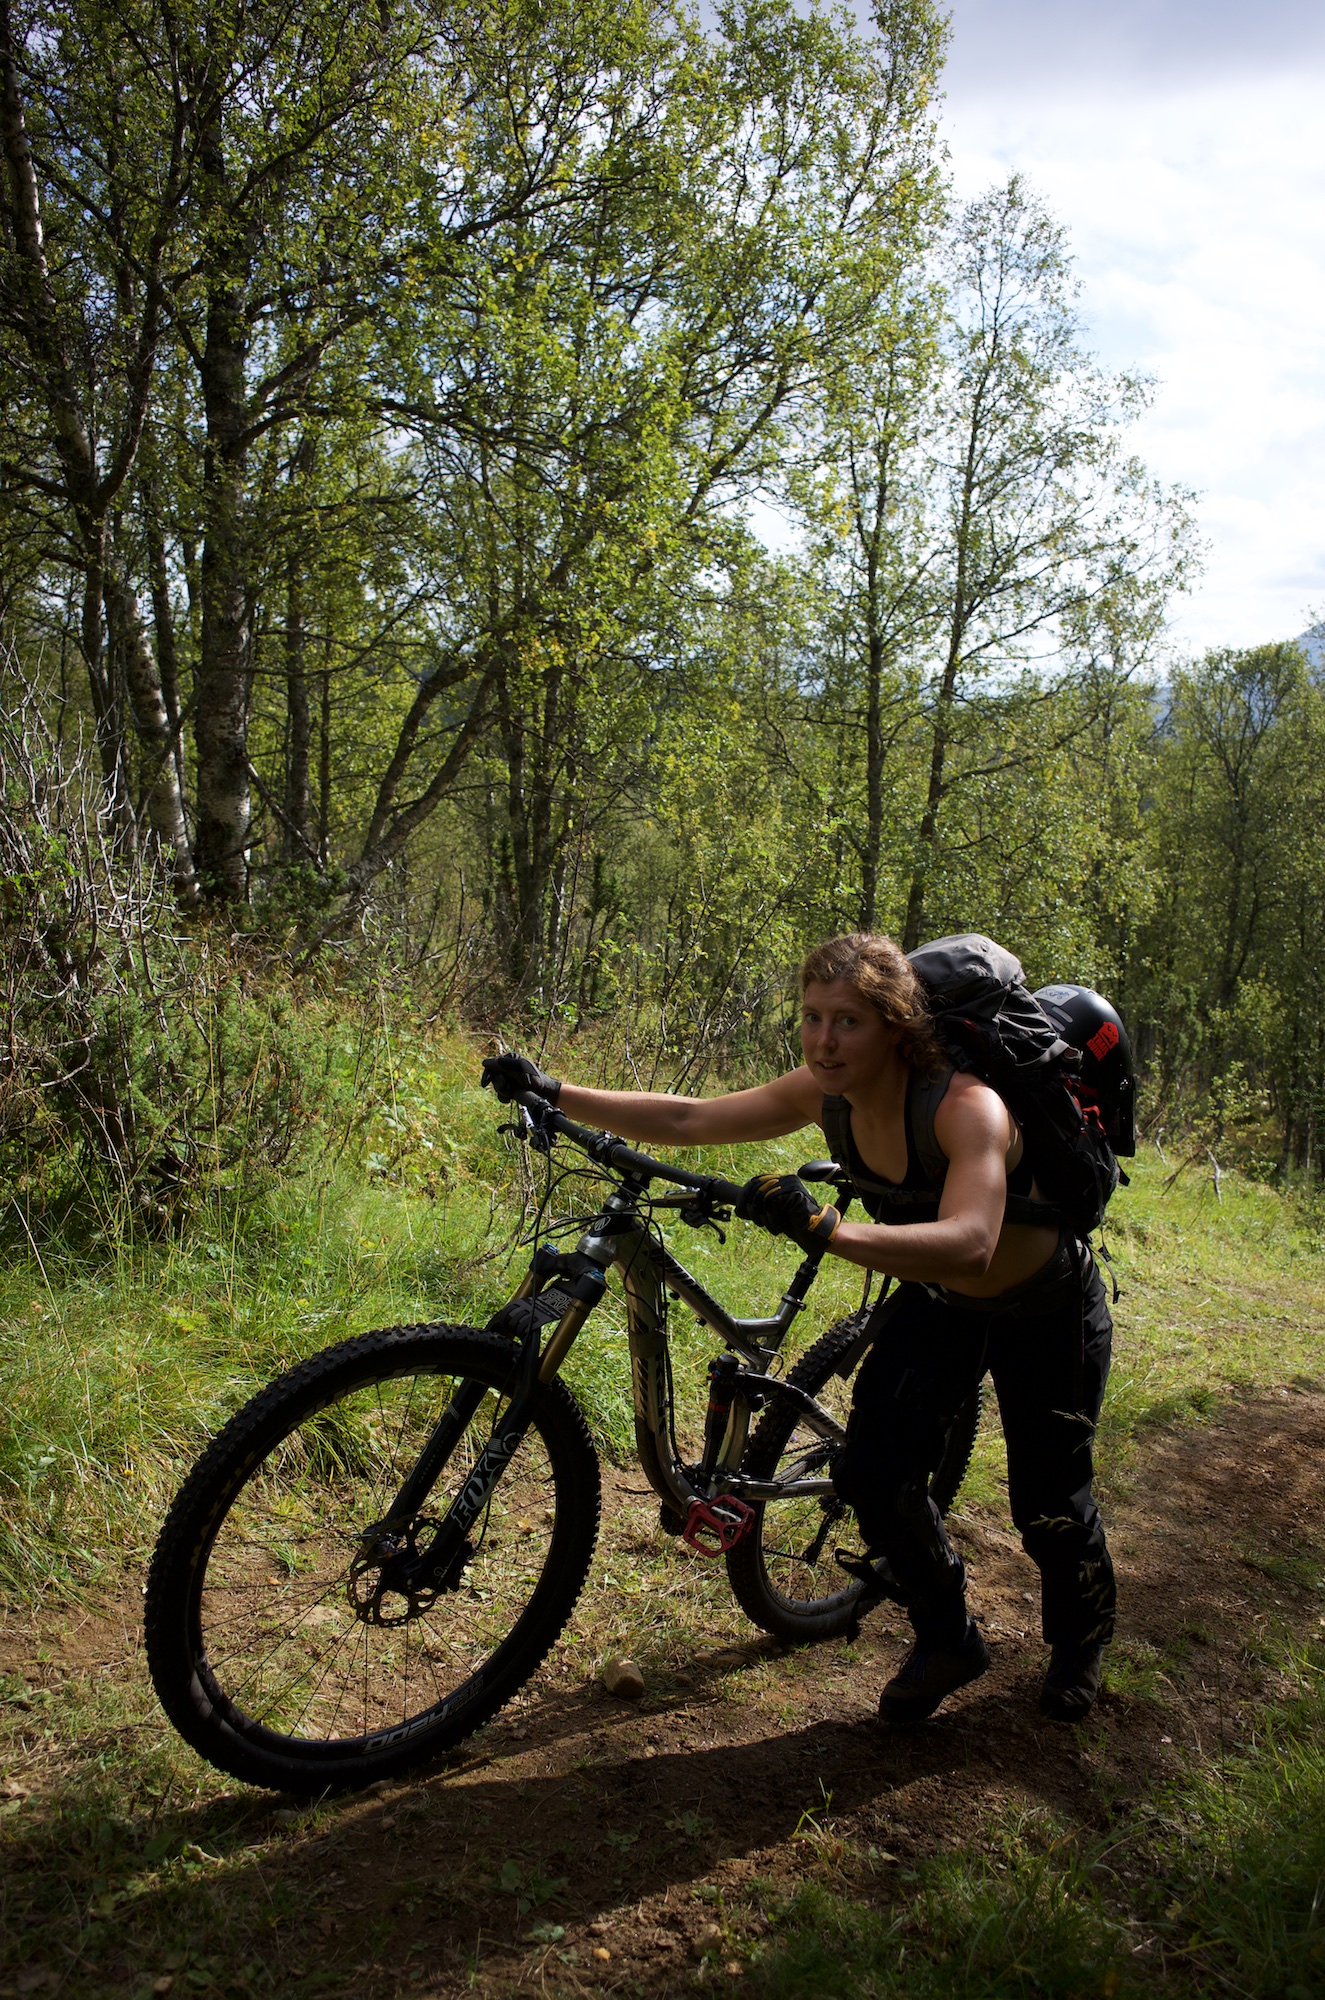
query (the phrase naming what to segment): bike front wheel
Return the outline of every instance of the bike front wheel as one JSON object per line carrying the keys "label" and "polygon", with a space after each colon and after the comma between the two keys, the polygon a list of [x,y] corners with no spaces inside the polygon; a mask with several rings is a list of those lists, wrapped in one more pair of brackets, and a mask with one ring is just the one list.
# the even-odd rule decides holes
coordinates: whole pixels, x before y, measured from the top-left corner
{"label": "bike front wheel", "polygon": [[[836,1563],[835,1550],[853,1534],[852,1516],[845,1500],[833,1494],[758,1501],[750,1530],[727,1556],[728,1576],[736,1599],[755,1625],[788,1643],[806,1643],[844,1636],[856,1628],[865,1586]],[[784,1477],[821,1478],[828,1474],[836,1445],[817,1436],[789,1401],[774,1400],[753,1429],[741,1466],[742,1473],[760,1481]],[[800,1358],[787,1382],[811,1396],[845,1428],[852,1397],[851,1377],[841,1371],[859,1342],[864,1322],[859,1313],[837,1323]],[[969,1464],[980,1416],[981,1394],[978,1388],[960,1409],[946,1437],[941,1461],[930,1478],[929,1493],[942,1514],[951,1506]]]}
{"label": "bike front wheel", "polygon": [[451,1405],[465,1416],[429,1496],[402,1532],[423,1548],[468,1477],[516,1386],[518,1351],[507,1341],[463,1327],[424,1325],[374,1331],[301,1362],[242,1408],[203,1453],[169,1511],[152,1561],[146,1596],[146,1645],[154,1686],[169,1718],[203,1757],[241,1780],[305,1795],[350,1789],[427,1764],[490,1718],[534,1673],[568,1620],[588,1572],[599,1519],[599,1470],[587,1425],[571,1393],[558,1381],[537,1388],[532,1423],[469,1534],[462,1559],[434,1590],[394,1597],[373,1586],[373,1533]]}

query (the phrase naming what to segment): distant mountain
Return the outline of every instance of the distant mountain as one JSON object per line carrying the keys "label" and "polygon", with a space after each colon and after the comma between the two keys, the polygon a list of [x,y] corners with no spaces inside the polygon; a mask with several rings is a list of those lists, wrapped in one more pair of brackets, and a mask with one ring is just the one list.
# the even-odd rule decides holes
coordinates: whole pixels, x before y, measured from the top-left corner
{"label": "distant mountain", "polygon": [[1318,668],[1325,667],[1325,621],[1297,637],[1296,643],[1302,650],[1313,667]]}

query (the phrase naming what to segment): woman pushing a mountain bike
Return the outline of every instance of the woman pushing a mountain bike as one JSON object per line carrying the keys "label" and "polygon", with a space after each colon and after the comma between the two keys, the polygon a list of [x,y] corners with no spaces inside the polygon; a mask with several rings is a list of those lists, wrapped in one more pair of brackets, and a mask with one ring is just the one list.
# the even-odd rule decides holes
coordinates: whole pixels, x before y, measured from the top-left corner
{"label": "woman pushing a mountain bike", "polygon": [[[1111,1319],[1101,1278],[1068,1205],[1037,1183],[1025,1132],[1000,1091],[947,1060],[921,980],[899,947],[883,936],[853,933],[812,950],[801,969],[803,1065],[765,1084],[712,1098],[592,1089],[549,1077],[530,1059],[510,1052],[487,1059],[482,1078],[504,1102],[531,1091],[566,1113],[633,1140],[686,1147],[774,1139],[818,1123],[872,1220],[849,1221],[791,1174],[760,1174],[743,1187],[736,1214],[807,1249],[821,1249],[896,1281],[870,1318],[871,1348],[857,1378],[845,1440],[831,1467],[834,1488],[855,1509],[871,1564],[882,1565],[914,1628],[914,1645],[880,1697],[880,1718],[895,1728],[929,1717],[947,1695],[986,1672],[990,1655],[965,1602],[965,1572],[928,1489],[954,1417],[988,1372],[996,1389],[1006,1442],[1011,1516],[1042,1576],[1043,1635],[1051,1650],[1040,1707],[1055,1720],[1080,1722],[1098,1695],[1102,1649],[1113,1634],[1115,1579],[1092,1489],[1092,1445],[1110,1362]],[[1086,1000],[1092,1049],[1105,1058],[1127,1054],[1116,1015],[1096,996],[1066,987],[1045,989],[1047,1011],[1066,1030]],[[1015,961],[983,939],[943,941],[986,948],[1029,1006]],[[1078,1090],[1102,1135],[1098,1095]]]}
{"label": "woman pushing a mountain bike", "polygon": [[[804,967],[803,1066],[763,1087],[703,1101],[562,1086],[514,1053],[489,1058],[483,1078],[517,1113],[510,1130],[547,1164],[547,1187],[525,1234],[529,1265],[481,1328],[434,1319],[360,1332],[294,1362],[232,1414],[190,1468],[163,1521],[145,1587],[147,1661],[165,1712],[202,1756],[242,1780],[316,1798],[427,1768],[490,1721],[545,1663],[588,1579],[600,1515],[600,1471],[589,1423],[562,1371],[577,1340],[620,1337],[601,1310],[618,1276],[639,1464],[660,1501],[659,1527],[724,1564],[737,1602],[757,1626],[791,1645],[848,1637],[881,1595],[905,1602],[917,1640],[880,1704],[891,1724],[917,1721],[988,1665],[984,1644],[965,1608],[963,1568],[941,1528],[970,1458],[983,1375],[992,1372],[1002,1407],[1013,1514],[1043,1575],[1047,1713],[1075,1721],[1091,1707],[1112,1615],[1112,1575],[1091,1490],[1091,1442],[1108,1363],[1109,1315],[1085,1242],[1121,1175],[1114,1153],[1131,1151],[1130,1058],[1122,1025],[1107,1003],[1075,986],[1027,993],[1017,961],[984,937],[945,939],[905,957],[886,940],[864,935],[821,946]],[[736,1316],[674,1254],[675,1232],[725,1221],[733,1209],[805,1250],[774,1312]],[[568,1112],[672,1144],[771,1138],[819,1121],[834,1157],[739,1185],[662,1161]],[[779,1357],[828,1252],[901,1280],[882,1304],[828,1326],[783,1373]],[[699,1456],[679,1438],[668,1304],[675,1299],[716,1337]],[[835,1544],[850,1505],[867,1539],[864,1557]],[[856,1197],[874,1222],[846,1219]]]}

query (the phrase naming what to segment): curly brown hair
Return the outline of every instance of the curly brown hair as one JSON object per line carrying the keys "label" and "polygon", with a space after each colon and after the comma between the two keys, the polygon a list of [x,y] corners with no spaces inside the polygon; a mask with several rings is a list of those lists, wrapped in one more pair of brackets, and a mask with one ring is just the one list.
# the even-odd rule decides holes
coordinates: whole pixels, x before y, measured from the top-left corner
{"label": "curly brown hair", "polygon": [[943,1066],[944,1056],[936,1037],[922,985],[901,948],[887,936],[871,933],[853,933],[840,935],[814,948],[806,957],[799,972],[802,997],[810,983],[829,985],[841,980],[849,983],[889,1026],[900,1028],[899,1055],[919,1075],[933,1075]]}

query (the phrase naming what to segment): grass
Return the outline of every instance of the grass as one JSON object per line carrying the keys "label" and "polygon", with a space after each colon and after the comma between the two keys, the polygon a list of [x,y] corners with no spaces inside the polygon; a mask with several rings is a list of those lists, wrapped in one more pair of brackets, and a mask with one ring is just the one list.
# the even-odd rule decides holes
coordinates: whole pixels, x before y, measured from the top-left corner
{"label": "grass", "polygon": [[1069,2000],[1118,1993],[1124,1941],[1079,1864],[1053,1856],[1052,1834],[1043,1825],[1003,1829],[986,1853],[953,1856],[911,1874],[898,1905],[875,1908],[813,1879],[776,1913],[776,1942],[752,1963],[752,1991],[771,2000],[821,1994],[824,2000],[853,2000],[857,1995],[906,1996],[906,2000],[1022,2000],[1048,1993]]}
{"label": "grass", "polygon": [[1049,1812],[993,1812],[976,1842],[901,1874],[880,1869],[877,1855],[837,1842],[810,1878],[790,1899],[772,1899],[773,1939],[752,1957],[750,1989],[764,2000],[847,2000],[863,1994],[882,2000],[1077,2000],[1162,1994],[1180,2000],[1221,1992],[1246,2000],[1311,2000],[1325,1991],[1325,1651],[1284,1660],[1299,1685],[1295,1699],[1262,1714],[1257,1738],[1236,1754],[1173,1783],[1105,1835],[1086,1835],[1057,1823]]}
{"label": "grass", "polygon": [[[463,1044],[442,1044],[428,1097],[414,1076],[406,1124],[394,1099],[382,1108],[393,1121],[390,1153],[370,1123],[364,1156],[329,1164],[246,1205],[239,1197],[184,1242],[115,1244],[112,1255],[48,1247],[0,1272],[0,1396],[10,1419],[0,1440],[0,1589],[17,1605],[53,1591],[106,1586],[124,1566],[141,1564],[170,1491],[206,1436],[271,1375],[309,1353],[370,1326],[437,1318],[482,1324],[509,1290],[526,1254],[508,1247],[529,1165],[496,1137],[493,1100],[473,1087],[473,1056]],[[1182,1181],[1166,1192],[1163,1164],[1144,1153],[1111,1218],[1115,1268],[1123,1288],[1116,1355],[1099,1452],[1104,1490],[1123,1488],[1134,1443],[1155,1422],[1202,1422],[1228,1393],[1320,1378],[1325,1289],[1318,1232],[1273,1191],[1225,1174],[1220,1205],[1205,1185]],[[573,1353],[567,1371],[605,1451],[621,1462],[632,1445],[622,1301],[614,1291]],[[716,1295],[749,1312],[769,1308],[791,1268],[786,1248],[736,1224],[723,1245],[711,1232],[674,1231],[679,1254]],[[791,1342],[790,1355],[859,1302],[859,1274],[830,1260]],[[683,1427],[697,1425],[711,1337],[678,1312],[673,1326]],[[1005,1469],[992,1400],[962,1504],[1000,1505]],[[702,1163],[739,1179],[761,1162],[795,1167],[813,1148],[808,1133],[773,1145],[710,1151]],[[587,1205],[584,1184],[572,1183],[556,1206]]]}
{"label": "grass", "polygon": [[[1137,1444],[1157,1423],[1198,1424],[1208,1421],[1228,1397],[1293,1384],[1308,1386],[1325,1381],[1325,1246],[1318,1218],[1272,1188],[1225,1171],[1218,1201],[1210,1179],[1183,1178],[1169,1188],[1170,1168],[1145,1146],[1130,1167],[1131,1185],[1114,1196],[1106,1234],[1112,1262],[1103,1266],[1106,1283],[1114,1276],[1122,1293],[1115,1307],[1114,1360],[1096,1454],[1101,1493],[1115,1498],[1127,1490],[1129,1467]],[[1007,1468],[991,1395],[960,1506],[1004,1504]]]}
{"label": "grass", "polygon": [[[431,1103],[411,1092],[411,1143],[384,1155],[371,1126],[364,1155],[329,1164],[248,1204],[239,1196],[188,1239],[157,1244],[118,1239],[109,1253],[46,1245],[0,1270],[0,1396],[10,1419],[0,1438],[0,1589],[16,1607],[53,1592],[110,1585],[125,1566],[141,1566],[170,1493],[208,1435],[274,1374],[314,1351],[374,1326],[440,1319],[482,1325],[513,1288],[529,1252],[511,1248],[530,1163],[496,1136],[500,1107],[473,1086],[471,1051],[444,1044]],[[605,1452],[619,1462],[633,1442],[623,1302],[615,1291],[573,1354],[567,1372]],[[795,1262],[783,1247],[737,1224],[724,1247],[712,1232],[677,1231],[679,1255],[717,1295],[748,1312],[771,1310]],[[674,1330],[682,1422],[698,1426],[712,1337],[678,1313]],[[860,1300],[859,1275],[837,1265],[818,1281],[814,1313],[803,1316],[792,1353]],[[710,1154],[709,1167],[743,1176],[777,1147]],[[593,1198],[578,1180],[553,1203],[558,1212],[585,1212]],[[794,1166],[806,1149],[785,1141],[780,1153]]]}
{"label": "grass", "polygon": [[[135,1244],[107,1225],[99,1243],[27,1245],[0,1272],[0,1589],[10,1618],[49,1632],[40,1672],[0,1681],[0,1844],[12,1862],[0,1912],[23,1964],[64,1962],[72,1991],[93,1990],[108,1967],[126,1994],[170,1977],[175,1991],[316,1992],[317,1968],[298,1970],[284,1942],[306,1884],[264,1863],[294,1833],[317,1833],[317,1814],[285,1825],[266,1801],[231,1793],[163,1728],[136,1654],[140,1577],[168,1496],[208,1435],[272,1373],[333,1341],[376,1325],[435,1318],[483,1323],[524,1265],[513,1228],[529,1184],[526,1158],[495,1134],[500,1111],[475,1085],[472,1049],[443,1039],[401,1065],[381,1105],[367,1108],[363,1143],[250,1200],[233,1189],[185,1240]],[[912,1882],[824,1830],[802,1843],[808,1879],[799,1895],[775,1902],[772,1937],[750,1965],[750,1989],[763,1994],[991,1996],[1217,1992],[1289,2000],[1325,1992],[1318,1908],[1325,1802],[1320,1664],[1291,1661],[1300,1692],[1246,1749],[1094,1846],[1044,1817],[991,1813],[969,1851],[914,1869]],[[1109,1230],[1123,1297],[1100,1455],[1105,1489],[1124,1490],[1136,1445],[1156,1423],[1202,1424],[1233,1395],[1321,1379],[1325,1273],[1317,1221],[1273,1191],[1225,1173],[1218,1204],[1212,1188],[1143,1153]],[[609,1645],[642,1660],[662,1701],[702,1648],[748,1637],[719,1567],[691,1563],[651,1530],[648,1519],[601,1559],[594,1604],[562,1644],[565,1672],[588,1677]],[[622,1302],[614,1287],[567,1369],[606,1455],[628,1466],[632,1431]],[[736,1224],[727,1238],[676,1229],[677,1252],[715,1294],[745,1311],[768,1310],[795,1262],[785,1248]],[[697,1435],[712,1337],[677,1314],[673,1330],[683,1429]],[[859,1302],[860,1274],[830,1263],[794,1336],[798,1349]],[[793,1168],[817,1150],[809,1133],[772,1145],[706,1154],[703,1165],[739,1178],[768,1163]],[[1140,1645],[1116,1649],[1110,1684],[1141,1699],[1163,1692],[1165,1660]],[[991,1412],[962,1504],[1003,1506],[1001,1441]],[[797,1662],[756,1657],[729,1681],[731,1700],[776,1681],[794,1712]],[[27,1770],[49,1773],[41,1803],[23,1797]],[[585,1189],[570,1184],[555,1206],[585,1205]],[[1312,1565],[1287,1580],[1317,1587]]]}
{"label": "grass", "polygon": [[1164,1165],[1148,1150],[1136,1162],[1133,1187],[1115,1198],[1116,1220],[1110,1230],[1123,1299],[1116,1315],[1121,1327],[1119,1363],[1110,1403],[1110,1427],[1121,1443],[1133,1429],[1161,1420],[1200,1421],[1220,1395],[1294,1381],[1317,1382],[1322,1374],[1321,1326],[1325,1318],[1325,1246],[1317,1220],[1267,1186],[1225,1173],[1218,1202],[1209,1182],[1181,1181],[1169,1189]]}

